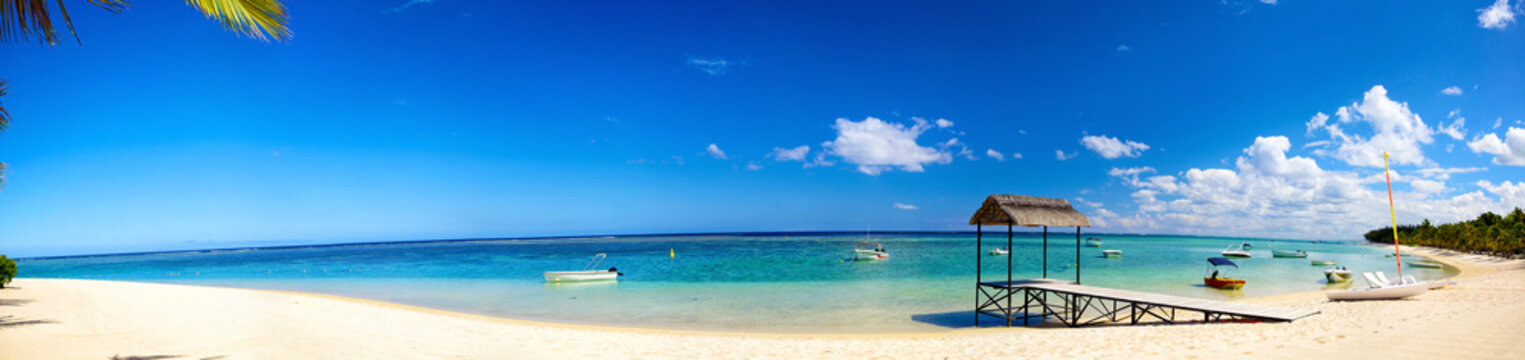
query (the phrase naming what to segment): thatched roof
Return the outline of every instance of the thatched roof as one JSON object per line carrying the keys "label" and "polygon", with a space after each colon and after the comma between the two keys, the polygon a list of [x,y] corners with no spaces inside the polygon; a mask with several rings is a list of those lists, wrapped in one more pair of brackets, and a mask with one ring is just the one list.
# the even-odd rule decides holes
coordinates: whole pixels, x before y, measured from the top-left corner
{"label": "thatched roof", "polygon": [[1086,216],[1074,209],[1066,199],[1014,195],[992,194],[988,197],[982,206],[970,220],[969,224],[1001,225],[1008,224],[1020,226],[1092,226]]}

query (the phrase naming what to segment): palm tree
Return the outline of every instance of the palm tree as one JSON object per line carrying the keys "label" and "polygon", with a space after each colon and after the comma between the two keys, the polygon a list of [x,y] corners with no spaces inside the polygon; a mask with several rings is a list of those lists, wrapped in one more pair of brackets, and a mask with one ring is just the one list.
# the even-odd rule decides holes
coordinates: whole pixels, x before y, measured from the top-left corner
{"label": "palm tree", "polygon": [[[287,26],[287,15],[284,6],[277,0],[186,0],[187,4],[199,10],[207,17],[219,22],[228,30],[263,41],[273,40],[283,42],[290,38],[291,33]],[[50,46],[56,46],[59,39],[58,30],[54,24],[51,5],[45,0],[0,0],[0,42],[8,43],[36,39]],[[93,4],[114,14],[118,14],[125,10],[129,4],[124,0],[88,0]],[[77,43],[81,42],[75,30],[68,12],[62,0],[56,0],[57,9],[70,34],[74,37]]]}
{"label": "palm tree", "polygon": [[[225,29],[262,41],[287,42],[292,34],[287,25],[287,15],[284,5],[278,0],[186,0],[187,4],[200,11],[207,17],[221,23]],[[59,38],[58,30],[54,24],[51,5],[45,0],[0,0],[0,43],[22,42],[35,39],[49,46],[57,46]],[[87,0],[91,3],[114,14],[119,14],[129,6],[127,0]],[[83,44],[75,30],[63,0],[56,0],[57,9],[70,34],[79,43]],[[11,119],[8,113],[0,103],[0,132],[6,130]],[[4,186],[6,163],[0,161],[0,186]],[[6,81],[0,79],[0,97],[6,96]]]}

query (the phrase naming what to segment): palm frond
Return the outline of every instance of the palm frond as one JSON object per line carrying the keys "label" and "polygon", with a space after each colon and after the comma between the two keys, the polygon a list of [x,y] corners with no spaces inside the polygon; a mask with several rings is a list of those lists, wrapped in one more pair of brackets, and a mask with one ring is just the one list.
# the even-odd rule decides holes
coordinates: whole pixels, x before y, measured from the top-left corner
{"label": "palm frond", "polygon": [[[26,41],[36,39],[49,46],[57,45],[60,36],[53,22],[52,10],[47,0],[0,0],[0,43],[9,43]],[[124,0],[89,0],[94,4],[115,14],[124,10],[129,4]],[[62,0],[54,1],[71,36],[75,38],[76,42],[80,41],[67,10]]]}
{"label": "palm frond", "polygon": [[277,0],[185,0],[188,4],[202,11],[205,16],[219,22],[228,30],[263,41],[271,41],[286,42],[292,35],[287,25],[287,14],[284,6]]}
{"label": "palm frond", "polygon": [[[0,131],[5,131],[9,124],[10,117],[8,113],[5,109],[2,102],[0,102]],[[8,94],[7,87],[7,81],[3,80],[0,80],[0,98]]]}

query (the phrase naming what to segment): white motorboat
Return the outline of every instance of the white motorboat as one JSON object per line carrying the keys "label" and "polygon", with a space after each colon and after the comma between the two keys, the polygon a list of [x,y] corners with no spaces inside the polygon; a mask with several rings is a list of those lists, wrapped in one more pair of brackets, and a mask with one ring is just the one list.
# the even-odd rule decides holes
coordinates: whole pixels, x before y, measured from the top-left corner
{"label": "white motorboat", "polygon": [[1272,249],[1273,257],[1278,258],[1304,258],[1308,257],[1308,253],[1304,251],[1300,250],[1282,250]]}
{"label": "white motorboat", "polygon": [[873,245],[874,247],[870,249],[859,248],[855,248],[853,260],[858,261],[872,261],[888,259],[889,255],[883,247],[881,243],[873,242],[859,242],[858,245]]}
{"label": "white motorboat", "polygon": [[599,265],[608,256],[603,253],[599,253],[590,260],[583,270],[573,271],[549,271],[542,273],[545,281],[554,283],[569,282],[602,281],[617,281],[618,276],[624,275],[616,269],[612,267],[607,270],[590,270]]}
{"label": "white motorboat", "polygon": [[1108,249],[1102,251],[1104,257],[1111,258],[1115,258],[1122,257],[1123,254],[1121,250],[1112,249]]}
{"label": "white motorboat", "polygon": [[618,272],[609,270],[586,270],[584,271],[552,271],[544,272],[543,275],[547,282],[554,282],[558,283],[563,282],[602,281],[617,281]]}
{"label": "white motorboat", "polygon": [[1101,247],[1102,245],[1102,241],[1101,239],[1096,237],[1091,237],[1093,238],[1088,238],[1085,244],[1085,246],[1090,247]]}
{"label": "white motorboat", "polygon": [[1347,269],[1340,267],[1332,267],[1325,270],[1324,273],[1329,284],[1331,283],[1349,282],[1352,278],[1352,273]]}
{"label": "white motorboat", "polygon": [[1009,250],[1008,249],[1000,248],[995,248],[989,251],[990,256],[991,255],[1005,255],[1009,254]]}
{"label": "white motorboat", "polygon": [[1251,256],[1249,249],[1249,243],[1243,243],[1235,245],[1231,245],[1221,252],[1221,255],[1225,257],[1237,257],[1250,258]]}

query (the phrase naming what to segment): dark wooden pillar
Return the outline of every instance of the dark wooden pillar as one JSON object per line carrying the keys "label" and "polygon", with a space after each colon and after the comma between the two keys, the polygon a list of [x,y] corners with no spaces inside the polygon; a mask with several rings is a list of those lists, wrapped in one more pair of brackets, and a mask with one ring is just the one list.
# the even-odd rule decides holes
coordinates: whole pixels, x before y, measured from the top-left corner
{"label": "dark wooden pillar", "polygon": [[1076,228],[1076,261],[1075,265],[1076,269],[1076,278],[1075,282],[1077,285],[1080,284],[1081,278],[1080,274],[1081,268],[1080,264],[1081,258],[1081,234],[1079,225]]}

